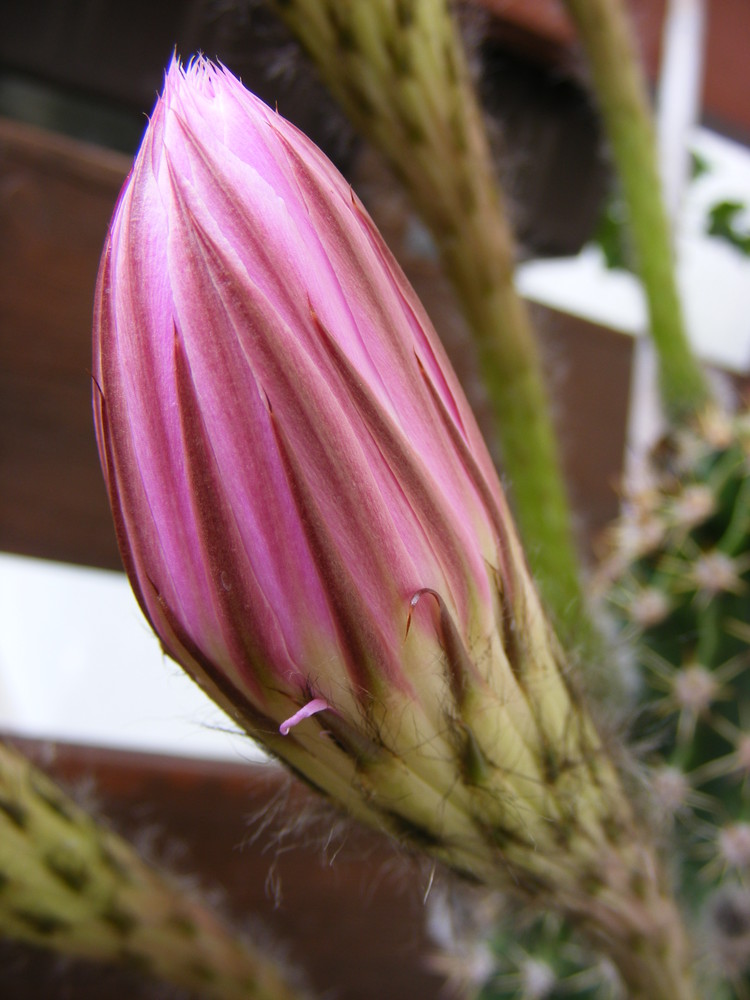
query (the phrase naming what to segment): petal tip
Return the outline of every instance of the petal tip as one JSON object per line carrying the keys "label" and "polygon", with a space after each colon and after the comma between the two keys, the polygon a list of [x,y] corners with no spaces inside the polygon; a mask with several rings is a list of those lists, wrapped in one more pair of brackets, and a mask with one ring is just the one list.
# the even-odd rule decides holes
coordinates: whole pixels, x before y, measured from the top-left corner
{"label": "petal tip", "polygon": [[291,729],[305,719],[319,712],[330,708],[329,704],[322,698],[314,698],[290,717],[280,724],[279,731],[281,735],[288,735]]}

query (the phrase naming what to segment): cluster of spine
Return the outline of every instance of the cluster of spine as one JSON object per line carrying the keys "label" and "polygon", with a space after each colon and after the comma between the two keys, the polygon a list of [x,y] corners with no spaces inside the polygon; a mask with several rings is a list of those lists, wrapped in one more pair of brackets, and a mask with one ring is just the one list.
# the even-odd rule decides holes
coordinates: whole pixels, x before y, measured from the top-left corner
{"label": "cluster of spine", "polygon": [[[639,709],[631,737],[644,754],[656,814],[673,853],[682,902],[699,943],[698,965],[705,995],[720,1000],[742,1000],[750,991],[750,419],[746,413],[732,419],[712,410],[692,425],[671,434],[655,451],[645,483],[626,498],[625,513],[612,532],[612,552],[602,572],[603,597],[616,618],[623,640],[631,645],[639,675]],[[549,1000],[624,996],[613,969],[598,962],[571,937],[571,927],[541,919],[521,936],[509,929],[500,930],[493,942],[498,966],[480,991],[481,1000]]]}
{"label": "cluster of spine", "polygon": [[701,957],[716,1000],[745,997],[750,987],[750,690],[750,422],[746,413],[733,418],[710,410],[692,426],[677,432],[656,451],[651,482],[633,498],[618,532],[618,555],[609,566],[608,600],[620,619],[624,633],[632,636],[642,675],[642,710],[634,737],[654,749],[650,778],[654,793],[654,805],[664,819],[682,858],[680,875],[686,907],[690,907],[706,952]]}
{"label": "cluster of spine", "polygon": [[17,751],[0,742],[0,935],[75,957],[117,963],[215,1000],[292,1000],[302,995],[291,987],[277,965],[252,944],[239,938],[192,893],[142,860],[128,843],[99,823]]}
{"label": "cluster of spine", "polygon": [[479,989],[477,1000],[591,1000],[624,1000],[626,994],[616,969],[605,958],[592,952],[570,925],[547,913],[530,923],[523,923],[520,933],[517,925],[506,921],[492,939],[494,967]]}

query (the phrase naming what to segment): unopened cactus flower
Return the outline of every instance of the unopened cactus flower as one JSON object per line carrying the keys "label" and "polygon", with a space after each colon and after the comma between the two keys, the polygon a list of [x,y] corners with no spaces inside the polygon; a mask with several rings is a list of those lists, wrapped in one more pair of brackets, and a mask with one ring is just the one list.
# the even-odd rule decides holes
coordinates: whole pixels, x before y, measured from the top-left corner
{"label": "unopened cactus flower", "polygon": [[423,309],[354,194],[318,149],[222,69],[200,60],[184,70],[175,62],[115,212],[100,268],[94,331],[94,408],[99,447],[124,562],[137,596],[165,648],[252,736],[354,816],[392,834],[475,880],[506,887],[575,918],[619,963],[636,996],[683,998],[691,996],[682,933],[650,846],[641,837],[616,772],[569,678],[531,582],[500,485],[472,415]]}

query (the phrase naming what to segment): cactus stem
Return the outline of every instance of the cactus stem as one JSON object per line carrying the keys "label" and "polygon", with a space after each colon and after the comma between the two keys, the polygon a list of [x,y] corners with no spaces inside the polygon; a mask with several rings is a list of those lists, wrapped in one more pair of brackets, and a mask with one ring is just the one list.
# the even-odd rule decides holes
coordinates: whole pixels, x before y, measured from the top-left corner
{"label": "cactus stem", "polygon": [[595,93],[600,106],[627,207],[637,264],[646,297],[650,319],[650,331],[659,359],[662,401],[669,417],[679,422],[695,417],[711,399],[706,378],[689,345],[675,272],[671,230],[662,196],[654,130],[646,86],[623,0],[564,0],[585,48]]}

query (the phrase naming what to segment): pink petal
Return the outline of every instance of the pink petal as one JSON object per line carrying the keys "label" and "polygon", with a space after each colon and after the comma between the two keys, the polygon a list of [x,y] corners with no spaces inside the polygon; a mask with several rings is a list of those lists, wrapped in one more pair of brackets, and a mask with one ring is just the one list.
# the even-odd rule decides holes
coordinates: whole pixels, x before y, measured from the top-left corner
{"label": "pink petal", "polygon": [[283,735],[287,735],[292,728],[305,719],[319,712],[330,708],[329,704],[323,698],[314,698],[279,726],[279,732]]}

